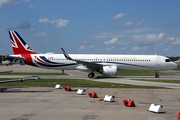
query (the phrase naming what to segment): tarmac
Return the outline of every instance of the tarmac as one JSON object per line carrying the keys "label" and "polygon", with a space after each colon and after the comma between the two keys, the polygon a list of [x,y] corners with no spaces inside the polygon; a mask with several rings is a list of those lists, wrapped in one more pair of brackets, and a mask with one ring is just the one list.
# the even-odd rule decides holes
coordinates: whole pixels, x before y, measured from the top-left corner
{"label": "tarmac", "polygon": [[[74,91],[67,92],[63,89],[58,89],[47,87],[1,87],[0,96],[0,115],[2,120],[50,120],[48,119],[55,120],[59,119],[68,120],[107,120],[109,119],[114,120],[118,119],[127,120],[172,120],[177,119],[177,116],[180,110],[180,86],[176,84],[163,84],[154,83],[150,86],[156,85],[159,86],[164,86],[165,85],[170,88],[172,87],[174,89],[136,89],[114,88],[80,88],[86,90],[86,95],[79,95]],[[41,76],[39,77],[58,78],[76,78],[85,79],[96,81],[106,81],[116,83],[119,81],[121,83],[125,82],[127,84],[144,84],[148,85],[152,82],[145,82],[133,80],[130,79],[138,78],[143,79],[147,78],[151,79],[155,79],[154,76],[136,76],[132,77],[122,76],[118,77],[104,78],[100,76],[97,76],[93,79],[87,78],[87,73],[76,71],[64,71],[71,75],[59,76]],[[0,66],[0,71],[5,71],[12,70],[15,72],[62,72],[57,70],[49,70],[31,67],[27,66],[22,66],[15,65],[11,66]],[[159,114],[147,111],[152,103],[162,105],[164,113]],[[159,80],[160,79],[166,79],[179,80],[179,72],[175,71],[169,71],[167,72],[177,73],[177,75],[165,76],[160,76]],[[103,102],[98,100],[105,97],[105,95],[115,95],[115,102]],[[127,107],[122,104],[124,99],[132,99],[135,103],[137,107]],[[87,93],[92,92],[97,92],[98,98],[90,98]],[[33,77],[31,76],[19,76],[20,77]],[[73,90],[77,90],[78,88],[72,88]],[[5,78],[5,76],[0,76],[1,78]],[[8,74],[6,77],[10,77]],[[17,78],[18,76],[14,76]]]}

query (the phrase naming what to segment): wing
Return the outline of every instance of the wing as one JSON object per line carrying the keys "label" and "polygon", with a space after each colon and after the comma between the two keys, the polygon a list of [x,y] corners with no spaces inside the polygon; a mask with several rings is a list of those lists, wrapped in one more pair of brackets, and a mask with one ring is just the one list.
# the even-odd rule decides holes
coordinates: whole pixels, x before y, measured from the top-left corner
{"label": "wing", "polygon": [[1,81],[0,80],[0,84],[13,82],[22,82],[32,80],[37,80],[41,78],[28,78],[30,79],[25,79],[13,80]]}
{"label": "wing", "polygon": [[64,50],[62,47],[61,50],[62,50],[64,55],[66,58],[66,59],[77,62],[77,64],[81,64],[85,66],[90,70],[92,70],[96,71],[100,70],[103,66],[102,64],[99,64],[91,62],[84,61],[72,59]]}

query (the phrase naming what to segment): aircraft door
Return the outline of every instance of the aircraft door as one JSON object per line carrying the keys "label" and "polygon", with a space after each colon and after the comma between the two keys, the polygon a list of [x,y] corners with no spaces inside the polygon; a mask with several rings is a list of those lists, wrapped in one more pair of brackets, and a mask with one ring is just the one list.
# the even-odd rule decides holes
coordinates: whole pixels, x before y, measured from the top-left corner
{"label": "aircraft door", "polygon": [[161,65],[161,59],[158,55],[156,58],[156,65]]}

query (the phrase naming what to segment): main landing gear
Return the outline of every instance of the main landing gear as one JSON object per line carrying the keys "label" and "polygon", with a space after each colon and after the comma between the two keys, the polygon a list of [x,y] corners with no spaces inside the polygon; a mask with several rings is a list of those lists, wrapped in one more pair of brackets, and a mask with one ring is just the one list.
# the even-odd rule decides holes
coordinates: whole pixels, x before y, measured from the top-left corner
{"label": "main landing gear", "polygon": [[89,79],[90,78],[92,78],[96,75],[93,73],[94,72],[88,74]]}
{"label": "main landing gear", "polygon": [[155,74],[155,78],[159,78],[158,72],[156,71],[155,70],[156,76]]}

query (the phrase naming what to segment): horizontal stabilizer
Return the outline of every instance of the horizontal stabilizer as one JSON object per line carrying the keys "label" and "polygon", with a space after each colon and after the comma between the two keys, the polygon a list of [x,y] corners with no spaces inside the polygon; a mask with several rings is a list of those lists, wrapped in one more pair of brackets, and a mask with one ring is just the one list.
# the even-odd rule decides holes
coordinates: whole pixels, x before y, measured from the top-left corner
{"label": "horizontal stabilizer", "polygon": [[14,63],[18,61],[21,62],[25,61],[25,57],[17,56],[12,55],[10,56],[6,56],[6,59],[12,61],[12,63]]}

